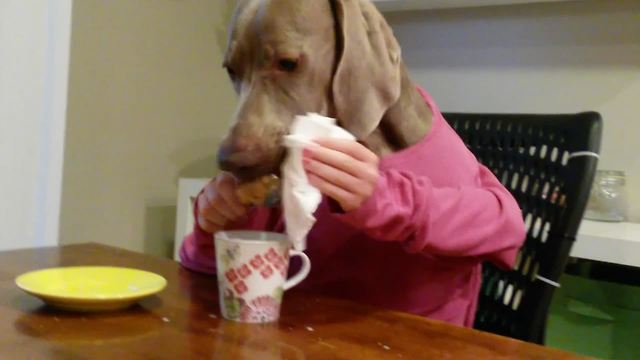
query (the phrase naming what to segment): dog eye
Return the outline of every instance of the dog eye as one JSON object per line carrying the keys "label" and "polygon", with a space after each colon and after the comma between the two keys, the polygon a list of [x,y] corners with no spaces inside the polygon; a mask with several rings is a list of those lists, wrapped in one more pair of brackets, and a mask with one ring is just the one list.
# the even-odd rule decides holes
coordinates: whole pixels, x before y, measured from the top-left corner
{"label": "dog eye", "polygon": [[223,65],[223,66],[227,72],[228,76],[233,80],[237,77],[237,74],[235,70],[228,65]]}
{"label": "dog eye", "polygon": [[292,72],[296,70],[298,66],[298,62],[297,60],[289,59],[280,59],[278,62],[278,66],[279,70],[286,72]]}

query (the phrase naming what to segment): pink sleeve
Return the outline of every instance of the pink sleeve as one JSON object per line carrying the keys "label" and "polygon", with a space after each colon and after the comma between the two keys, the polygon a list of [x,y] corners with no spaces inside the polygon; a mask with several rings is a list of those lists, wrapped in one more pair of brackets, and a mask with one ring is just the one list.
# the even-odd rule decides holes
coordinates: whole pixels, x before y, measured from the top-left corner
{"label": "pink sleeve", "polygon": [[421,252],[450,257],[473,257],[489,260],[502,267],[512,267],[517,253],[525,238],[525,228],[520,208],[513,197],[486,167],[481,166],[479,186],[471,187],[434,187],[429,178],[392,170],[383,171],[374,194],[363,206],[355,211],[337,216],[353,226],[362,230],[371,237],[383,241],[401,241],[407,251],[414,253]]}
{"label": "pink sleeve", "polygon": [[[193,232],[186,236],[182,244],[180,251],[181,264],[188,269],[200,272],[211,274],[216,273],[216,265],[213,235],[203,230],[197,223],[197,215]],[[234,224],[225,230],[251,230],[274,231],[282,232],[283,226],[282,218],[279,210],[275,209],[261,207],[259,208],[252,208],[249,213],[249,222],[242,224]],[[194,205],[194,216],[197,208],[197,199]]]}

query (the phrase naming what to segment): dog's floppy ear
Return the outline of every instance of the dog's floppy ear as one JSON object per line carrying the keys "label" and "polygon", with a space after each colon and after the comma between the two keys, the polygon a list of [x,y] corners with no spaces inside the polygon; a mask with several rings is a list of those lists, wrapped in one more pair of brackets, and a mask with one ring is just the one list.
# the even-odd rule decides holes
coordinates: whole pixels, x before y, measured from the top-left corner
{"label": "dog's floppy ear", "polygon": [[331,0],[336,19],[337,43],[337,63],[332,86],[336,115],[341,125],[359,139],[363,139],[376,129],[385,113],[399,99],[401,88],[401,50],[388,24],[372,3],[364,0]]}

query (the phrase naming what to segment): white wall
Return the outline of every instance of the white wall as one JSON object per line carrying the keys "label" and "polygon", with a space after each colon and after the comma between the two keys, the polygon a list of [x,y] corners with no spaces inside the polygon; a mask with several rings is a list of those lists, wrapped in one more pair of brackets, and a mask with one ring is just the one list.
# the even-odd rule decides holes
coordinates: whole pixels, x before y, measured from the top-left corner
{"label": "white wall", "polygon": [[64,138],[71,11],[71,0],[0,0],[0,250],[37,246],[57,245]]}
{"label": "white wall", "polygon": [[433,94],[443,111],[500,112],[528,112],[545,113],[593,110],[600,111],[604,118],[604,135],[600,168],[626,170],[629,181],[631,220],[640,221],[640,89],[640,0],[618,0],[614,1],[582,1],[465,9],[443,10],[386,14],[402,45],[404,57],[415,80]]}

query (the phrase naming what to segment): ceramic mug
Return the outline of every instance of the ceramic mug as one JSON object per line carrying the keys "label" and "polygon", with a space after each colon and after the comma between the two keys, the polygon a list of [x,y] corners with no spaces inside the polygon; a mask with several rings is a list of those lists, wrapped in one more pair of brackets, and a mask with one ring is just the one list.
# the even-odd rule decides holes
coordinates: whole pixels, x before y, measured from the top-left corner
{"label": "ceramic mug", "polygon": [[[286,235],[278,233],[255,231],[223,231],[215,234],[216,261],[221,313],[225,319],[249,323],[264,323],[277,321],[279,317],[282,298],[285,291],[297,285],[306,278],[310,270],[310,260],[303,252],[292,250],[291,245]],[[287,280],[289,261],[290,256],[299,256],[302,260],[302,267],[298,273]]]}

